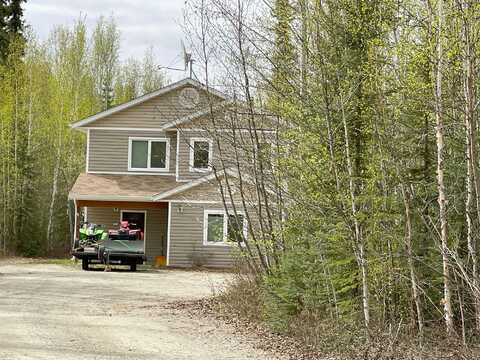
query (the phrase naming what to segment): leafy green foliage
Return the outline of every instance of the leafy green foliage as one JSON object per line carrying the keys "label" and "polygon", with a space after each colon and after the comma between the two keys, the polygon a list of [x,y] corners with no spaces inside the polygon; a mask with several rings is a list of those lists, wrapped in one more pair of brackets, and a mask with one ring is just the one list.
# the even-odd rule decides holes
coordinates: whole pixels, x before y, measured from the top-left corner
{"label": "leafy green foliage", "polygon": [[[140,95],[143,90],[155,86],[162,87],[164,80],[162,74],[152,74],[154,61],[150,52],[144,61],[146,70],[140,68],[135,78],[127,80],[119,75],[124,65],[118,62],[119,42],[119,33],[114,20],[100,19],[92,35],[88,33],[84,19],[80,18],[72,27],[59,26],[54,29],[46,42],[39,42],[33,34],[29,34],[26,41],[17,37],[10,42],[4,64],[0,64],[0,164],[0,252],[30,255],[63,255],[68,251],[71,241],[67,195],[79,173],[85,168],[85,134],[71,130],[68,124],[104,109],[106,99],[101,91],[103,83],[111,87],[115,84],[115,89],[107,105],[125,101]],[[120,90],[132,83],[137,90],[128,97]]]}

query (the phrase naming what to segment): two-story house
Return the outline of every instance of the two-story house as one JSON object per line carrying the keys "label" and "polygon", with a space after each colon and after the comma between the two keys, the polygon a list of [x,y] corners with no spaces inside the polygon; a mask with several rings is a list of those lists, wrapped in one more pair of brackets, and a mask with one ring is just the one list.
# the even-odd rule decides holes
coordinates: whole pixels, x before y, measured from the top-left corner
{"label": "two-story house", "polygon": [[144,232],[146,254],[149,261],[162,256],[166,257],[166,264],[170,266],[185,266],[202,265],[212,267],[231,267],[236,246],[226,240],[229,224],[218,187],[218,173],[214,174],[211,169],[217,150],[216,143],[205,129],[198,125],[209,116],[212,102],[221,109],[221,104],[228,101],[226,96],[192,79],[188,78],[158,90],[73,123],[72,128],[86,133],[86,166],[85,173],[80,174],[69,194],[69,199],[74,200],[76,212],[75,236],[77,236],[81,213],[85,220],[109,227],[123,219],[137,224]]}

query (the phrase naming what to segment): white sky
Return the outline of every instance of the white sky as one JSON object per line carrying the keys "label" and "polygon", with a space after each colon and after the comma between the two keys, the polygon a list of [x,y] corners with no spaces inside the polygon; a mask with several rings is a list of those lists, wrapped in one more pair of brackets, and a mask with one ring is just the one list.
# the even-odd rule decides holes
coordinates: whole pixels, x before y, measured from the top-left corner
{"label": "white sky", "polygon": [[[164,66],[175,66],[179,67],[183,66],[180,56],[181,49],[180,44],[183,37],[181,26],[182,20],[182,11],[186,0],[52,0],[28,0],[24,6],[26,23],[31,26],[40,39],[45,39],[55,25],[66,25],[71,26],[81,15],[86,16],[87,27],[91,30],[96,21],[101,15],[108,16],[113,15],[117,21],[121,34],[121,57],[123,61],[130,57],[142,58],[147,47],[153,46],[158,64]],[[168,71],[168,76],[173,80],[184,77],[184,73]]]}

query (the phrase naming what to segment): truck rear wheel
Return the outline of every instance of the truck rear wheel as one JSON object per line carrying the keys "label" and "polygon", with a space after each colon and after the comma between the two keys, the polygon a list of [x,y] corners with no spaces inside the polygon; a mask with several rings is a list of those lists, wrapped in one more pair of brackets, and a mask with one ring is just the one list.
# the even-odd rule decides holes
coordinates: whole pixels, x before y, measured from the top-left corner
{"label": "truck rear wheel", "polygon": [[83,270],[87,271],[89,268],[89,262],[87,258],[82,258],[82,270]]}
{"label": "truck rear wheel", "polygon": [[138,264],[134,263],[130,265],[130,271],[135,272],[137,269],[137,265]]}

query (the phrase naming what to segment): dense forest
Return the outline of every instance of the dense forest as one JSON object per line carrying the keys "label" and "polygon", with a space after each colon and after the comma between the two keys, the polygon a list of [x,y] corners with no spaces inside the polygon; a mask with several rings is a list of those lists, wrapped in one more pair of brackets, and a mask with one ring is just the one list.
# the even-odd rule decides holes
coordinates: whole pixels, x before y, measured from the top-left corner
{"label": "dense forest", "polygon": [[91,33],[87,31],[85,18],[81,17],[72,27],[56,26],[46,41],[39,41],[22,19],[22,1],[12,1],[4,4],[0,1],[0,156],[1,160],[0,183],[0,245],[2,254],[21,254],[30,256],[63,255],[68,252],[71,242],[67,194],[79,173],[84,169],[85,135],[69,130],[69,123],[156,89],[164,85],[165,77],[158,69],[151,49],[146,51],[143,60],[131,59],[120,61],[120,34],[114,19],[100,17]]}
{"label": "dense forest", "polygon": [[[249,130],[261,127],[257,109],[261,107],[280,119],[278,136],[267,157],[262,155],[262,143],[253,131],[242,141],[256,149],[248,166],[237,163],[237,177],[254,181],[254,194],[244,185],[244,199],[255,207],[243,206],[248,218],[260,218],[260,224],[241,250],[251,275],[241,278],[226,296],[228,310],[256,319],[277,331],[292,334],[311,346],[342,350],[385,339],[380,351],[361,358],[389,358],[400,338],[414,341],[397,353],[411,359],[415,345],[456,343],[474,346],[480,334],[480,284],[478,264],[478,247],[480,219],[480,187],[478,149],[479,8],[476,1],[275,0],[260,3],[252,1],[197,0],[189,3],[186,28],[196,52],[197,65],[210,84],[222,84],[241,104],[231,117],[247,116]],[[225,204],[234,205],[230,181],[223,182]]]}
{"label": "dense forest", "polygon": [[[389,357],[400,339],[410,339],[404,355],[411,359],[416,345],[457,343],[474,348],[480,334],[480,280],[478,257],[480,226],[480,166],[478,156],[478,116],[480,9],[476,0],[415,0],[284,0],[256,1],[194,0],[186,2],[184,31],[194,51],[195,74],[208,85],[219,86],[241,102],[241,113],[255,129],[258,107],[279,119],[277,137],[265,157],[254,134],[242,140],[257,149],[247,170],[239,161],[237,170],[254,182],[254,210],[245,204],[244,211],[261,220],[258,228],[253,228],[241,251],[248,270],[229,290],[230,309],[324,350],[346,344],[361,347],[382,337],[387,345],[374,358]],[[119,33],[114,20],[101,18],[90,34],[82,17],[71,28],[57,27],[47,41],[40,42],[21,20],[21,1],[0,2],[0,142],[1,174],[0,243],[4,254],[45,255],[64,253],[69,245],[67,191],[84,165],[84,137],[68,129],[68,123],[159,87],[166,82],[149,51],[143,61],[119,62]],[[225,204],[232,200],[229,180],[222,181]]]}

